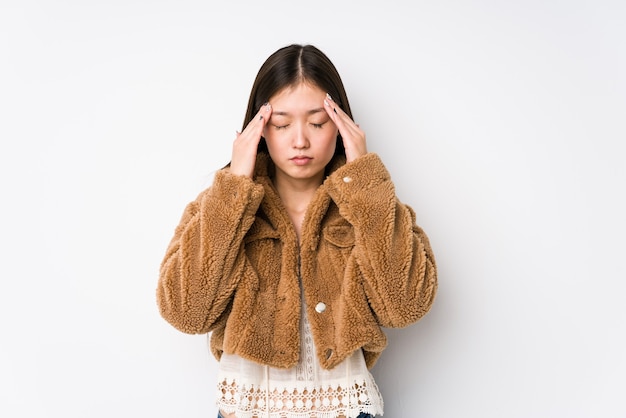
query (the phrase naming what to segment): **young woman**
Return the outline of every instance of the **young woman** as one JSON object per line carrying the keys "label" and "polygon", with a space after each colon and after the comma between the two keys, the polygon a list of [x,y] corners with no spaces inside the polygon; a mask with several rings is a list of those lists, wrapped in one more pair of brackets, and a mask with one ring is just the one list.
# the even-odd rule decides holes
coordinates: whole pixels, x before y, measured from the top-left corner
{"label": "young woman", "polygon": [[161,315],[176,328],[187,333],[210,333],[210,349],[219,362],[218,403],[221,417],[254,418],[268,417],[363,418],[383,414],[383,400],[369,370],[387,344],[381,327],[403,327],[420,319],[431,308],[437,287],[435,261],[426,235],[416,224],[413,210],[398,200],[388,172],[376,153],[368,153],[363,131],[354,122],[341,78],[330,60],[314,46],[291,45],[274,52],[261,67],[253,86],[242,131],[234,141],[230,165],[217,172],[212,185],[187,206],[161,265],[157,296]]}

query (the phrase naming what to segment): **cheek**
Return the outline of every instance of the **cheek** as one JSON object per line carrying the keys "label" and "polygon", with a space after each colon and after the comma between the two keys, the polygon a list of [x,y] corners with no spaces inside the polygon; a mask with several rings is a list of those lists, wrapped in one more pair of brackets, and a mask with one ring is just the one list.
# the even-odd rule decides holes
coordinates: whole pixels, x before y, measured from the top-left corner
{"label": "cheek", "polygon": [[322,148],[326,149],[330,153],[334,153],[335,148],[337,143],[337,139],[338,131],[333,129],[323,133],[318,139],[320,144]]}
{"label": "cheek", "polygon": [[277,148],[281,146],[281,142],[284,142],[284,136],[277,132],[273,132],[269,130],[265,130],[264,133],[263,137],[264,137],[269,148]]}
{"label": "cheek", "polygon": [[328,137],[330,142],[334,143],[337,141],[339,134],[338,128],[334,127],[333,128],[329,134]]}
{"label": "cheek", "polygon": [[277,148],[276,143],[274,136],[270,134],[264,133],[263,137],[265,140],[265,144],[270,155],[270,156],[274,154],[276,149]]}

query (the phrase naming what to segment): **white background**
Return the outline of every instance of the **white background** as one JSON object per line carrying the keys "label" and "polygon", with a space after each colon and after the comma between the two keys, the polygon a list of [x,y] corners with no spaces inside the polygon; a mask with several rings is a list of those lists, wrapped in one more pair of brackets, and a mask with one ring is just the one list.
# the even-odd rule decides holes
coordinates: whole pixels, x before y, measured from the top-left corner
{"label": "white background", "polygon": [[210,183],[214,171],[230,160],[231,142],[242,121],[253,77],[268,54],[291,42],[315,44],[328,54],[343,76],[356,119],[368,134],[369,149],[380,154],[395,180],[398,196],[416,210],[419,222],[431,238],[439,266],[440,290],[433,310],[417,325],[389,332],[390,345],[373,371],[386,400],[386,418],[625,417],[626,363],[624,285],[626,94],[626,3],[622,1],[491,0],[385,1],[184,1],[164,0],[62,1],[4,0],[0,7],[0,186],[1,204],[0,407],[1,417],[215,417],[214,393],[216,362],[206,349],[206,337],[181,334],[160,318],[154,301],[159,264],[185,205]]}

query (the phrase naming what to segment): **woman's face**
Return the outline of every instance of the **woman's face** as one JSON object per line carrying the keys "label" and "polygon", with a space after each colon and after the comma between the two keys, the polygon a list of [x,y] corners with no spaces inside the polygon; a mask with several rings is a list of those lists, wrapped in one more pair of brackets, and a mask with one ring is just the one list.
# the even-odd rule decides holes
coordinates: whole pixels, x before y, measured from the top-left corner
{"label": "woman's face", "polygon": [[338,130],[326,112],[323,103],[327,93],[317,87],[306,83],[301,83],[295,86],[285,88],[270,98],[269,102],[272,107],[272,114],[264,130],[264,137],[271,157],[276,167],[276,178],[322,183],[326,166],[334,155]]}

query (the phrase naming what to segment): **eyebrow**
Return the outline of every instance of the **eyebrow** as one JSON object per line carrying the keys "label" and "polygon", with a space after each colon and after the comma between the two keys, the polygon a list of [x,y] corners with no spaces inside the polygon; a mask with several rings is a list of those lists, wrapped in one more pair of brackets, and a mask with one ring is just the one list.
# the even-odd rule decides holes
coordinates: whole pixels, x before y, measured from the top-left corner
{"label": "eyebrow", "polygon": [[[325,111],[324,108],[321,107],[319,108],[312,109],[306,112],[308,116],[309,115],[312,115],[320,112],[324,112]],[[272,115],[283,116],[288,116],[292,115],[288,112],[284,111],[272,111]]]}

